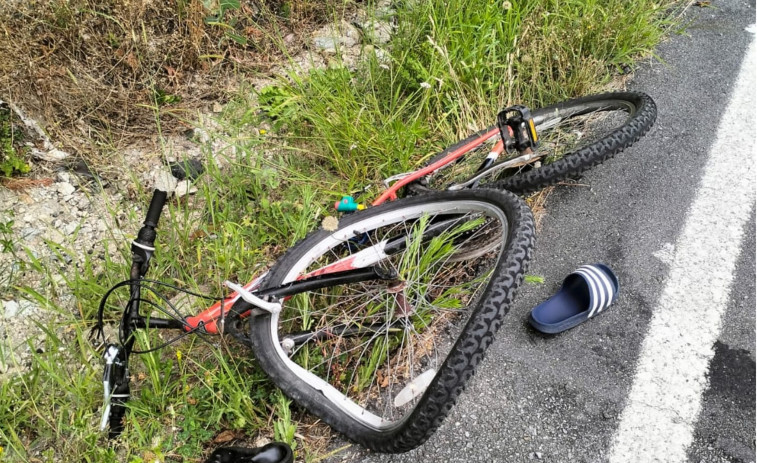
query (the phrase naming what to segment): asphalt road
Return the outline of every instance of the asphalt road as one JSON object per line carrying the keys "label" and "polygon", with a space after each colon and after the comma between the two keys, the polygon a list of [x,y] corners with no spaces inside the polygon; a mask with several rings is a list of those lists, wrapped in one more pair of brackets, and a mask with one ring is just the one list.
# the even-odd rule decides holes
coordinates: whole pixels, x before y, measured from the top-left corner
{"label": "asphalt road", "polygon": [[[686,16],[691,22],[683,34],[671,36],[656,52],[664,61],[643,62],[627,88],[649,93],[658,105],[658,119],[652,131],[633,148],[583,176],[577,186],[559,187],[549,200],[530,273],[544,277],[545,284],[525,285],[475,377],[441,428],[420,448],[402,455],[374,455],[357,449],[342,457],[363,462],[500,462],[543,461],[588,463],[611,461],[611,451],[628,398],[644,340],[670,271],[669,256],[676,254],[673,247],[682,231],[713,143],[745,54],[755,34],[745,29],[755,22],[755,4],[749,1],[713,1],[711,8],[691,7]],[[695,423],[692,441],[682,462],[755,462],[755,218],[751,205],[730,294],[707,373],[708,385],[701,398],[702,408]],[[615,270],[622,284],[619,299],[606,314],[557,336],[542,336],[526,326],[528,311],[556,291],[565,275],[584,263],[605,262]],[[730,168],[734,175],[743,174],[738,164]],[[658,461],[671,461],[661,452]]]}

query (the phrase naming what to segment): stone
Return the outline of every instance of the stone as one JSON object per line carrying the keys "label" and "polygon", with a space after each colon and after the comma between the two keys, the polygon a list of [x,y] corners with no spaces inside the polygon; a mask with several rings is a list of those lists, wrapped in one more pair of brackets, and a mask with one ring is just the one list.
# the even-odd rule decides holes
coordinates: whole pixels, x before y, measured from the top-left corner
{"label": "stone", "polygon": [[162,169],[154,171],[152,176],[154,181],[154,188],[165,192],[169,194],[169,195],[175,191],[177,187],[178,182],[176,178],[172,174],[172,173]]}
{"label": "stone", "polygon": [[33,227],[26,227],[22,229],[21,228],[20,234],[21,238],[25,240],[28,240],[40,234],[42,232],[38,229]]}
{"label": "stone", "polygon": [[314,46],[318,49],[326,53],[332,54],[336,53],[337,43],[338,45],[338,39],[334,37],[314,37]]}
{"label": "stone", "polygon": [[367,38],[369,42],[378,45],[386,44],[391,38],[393,28],[391,24],[387,22],[374,20],[369,18],[364,21],[356,23],[356,24]]}
{"label": "stone", "polygon": [[389,23],[375,23],[373,29],[373,37],[374,43],[385,44],[391,39],[392,27]]}
{"label": "stone", "polygon": [[335,54],[338,48],[350,48],[359,44],[361,40],[360,33],[356,27],[346,21],[342,20],[339,24],[333,24],[325,26],[313,33],[313,43],[316,49],[326,54]]}
{"label": "stone", "polygon": [[174,192],[177,197],[180,197],[195,193],[199,190],[194,186],[187,180],[183,180],[178,182]]}
{"label": "stone", "polygon": [[75,189],[75,188],[72,184],[64,182],[60,182],[55,184],[55,190],[63,196],[68,196],[74,193]]}
{"label": "stone", "polygon": [[377,61],[381,64],[385,64],[387,65],[391,63],[391,55],[383,49],[377,48],[376,50],[375,48],[375,53]]}
{"label": "stone", "polygon": [[74,222],[70,222],[65,226],[65,230],[64,230],[66,235],[71,235],[75,232],[79,225],[78,223]]}
{"label": "stone", "polygon": [[55,148],[45,151],[34,148],[31,151],[32,156],[37,159],[50,162],[62,161],[63,160],[70,156],[70,154],[61,150]]}
{"label": "stone", "polygon": [[4,307],[4,318],[12,318],[16,316],[20,310],[20,305],[15,301],[7,301],[3,303]]}
{"label": "stone", "polygon": [[67,183],[71,183],[71,177],[69,173],[67,172],[58,172],[57,176],[60,182]]}
{"label": "stone", "polygon": [[194,138],[201,143],[206,143],[210,141],[211,137],[210,133],[206,129],[199,127],[198,127],[194,129]]}

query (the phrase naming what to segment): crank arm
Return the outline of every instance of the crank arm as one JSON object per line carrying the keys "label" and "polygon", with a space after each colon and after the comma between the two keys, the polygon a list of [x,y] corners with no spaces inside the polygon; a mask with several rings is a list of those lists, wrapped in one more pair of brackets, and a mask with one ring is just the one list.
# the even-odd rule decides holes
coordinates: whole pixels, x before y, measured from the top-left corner
{"label": "crank arm", "polygon": [[448,187],[447,190],[454,191],[461,190],[470,186],[478,181],[482,178],[494,172],[504,169],[520,167],[528,164],[544,156],[542,153],[528,153],[504,162],[491,166],[487,169],[478,173],[477,175],[462,183],[457,183]]}

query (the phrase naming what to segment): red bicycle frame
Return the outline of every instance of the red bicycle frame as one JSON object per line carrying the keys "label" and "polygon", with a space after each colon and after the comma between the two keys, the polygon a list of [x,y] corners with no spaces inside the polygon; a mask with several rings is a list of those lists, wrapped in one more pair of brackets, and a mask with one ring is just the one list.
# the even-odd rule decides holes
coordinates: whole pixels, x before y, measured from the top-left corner
{"label": "red bicycle frame", "polygon": [[[458,159],[466,153],[476,148],[491,138],[500,134],[499,128],[495,127],[468,143],[452,151],[443,158],[429,165],[411,173],[398,180],[372,202],[372,206],[377,206],[387,201],[397,200],[397,192],[406,185]],[[195,316],[186,318],[186,330],[195,329],[202,325],[206,333],[218,334],[223,330],[218,326],[230,307],[241,297],[238,293],[232,292],[225,300],[216,303],[204,311]],[[349,259],[318,270],[307,276],[347,270],[354,268],[351,264],[354,259]],[[242,288],[247,291],[256,290],[265,274],[255,278]],[[493,147],[491,153],[499,156],[504,150],[504,143],[501,138]],[[244,317],[249,316],[249,311],[240,315]]]}

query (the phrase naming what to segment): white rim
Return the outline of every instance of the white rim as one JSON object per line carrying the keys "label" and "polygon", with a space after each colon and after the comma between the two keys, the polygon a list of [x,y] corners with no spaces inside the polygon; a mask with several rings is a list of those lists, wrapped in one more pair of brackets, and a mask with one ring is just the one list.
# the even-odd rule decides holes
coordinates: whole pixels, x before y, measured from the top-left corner
{"label": "white rim", "polygon": [[[458,200],[427,204],[422,204],[396,210],[391,210],[336,231],[321,241],[297,261],[280,284],[285,284],[292,281],[313,262],[324,253],[353,236],[355,232],[360,233],[382,226],[434,213],[479,212],[498,217],[503,225],[503,244],[508,234],[507,219],[503,210],[489,203],[473,200]],[[271,314],[271,337],[280,360],[301,380],[320,392],[333,404],[356,420],[378,431],[385,431],[401,424],[404,418],[395,421],[385,419],[372,413],[359,405],[322,379],[293,362],[281,347],[278,332],[279,314]],[[498,260],[506,247],[502,246]],[[490,279],[487,288],[492,283]]]}

